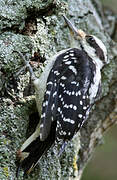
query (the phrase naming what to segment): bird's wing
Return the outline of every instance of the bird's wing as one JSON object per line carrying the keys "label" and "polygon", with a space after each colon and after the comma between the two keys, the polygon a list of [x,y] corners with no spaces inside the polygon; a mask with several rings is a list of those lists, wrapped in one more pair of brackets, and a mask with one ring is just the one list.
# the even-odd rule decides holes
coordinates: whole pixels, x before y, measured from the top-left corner
{"label": "bird's wing", "polygon": [[[56,128],[57,133],[56,136],[68,136],[69,140],[73,135],[75,130],[80,128],[78,128],[78,126],[80,127],[83,121],[86,117],[86,112],[89,106],[88,94],[87,93],[88,89],[90,85],[92,73],[88,57],[84,52],[75,48],[69,50],[62,54],[58,56],[53,67],[50,72],[47,82],[47,86],[43,104],[41,119],[40,130],[40,137],[43,142],[47,137],[50,131],[51,127],[52,121],[57,121],[57,130]],[[73,126],[73,130],[69,131],[71,130]],[[83,97],[84,99],[81,98]],[[84,110],[83,108],[84,105]]]}
{"label": "bird's wing", "polygon": [[44,100],[42,106],[41,122],[40,125],[40,138],[43,142],[46,139],[49,134],[51,127],[51,123],[56,120],[56,115],[58,103],[58,93],[60,84],[60,80],[64,73],[67,71],[68,67],[68,66],[63,67],[63,60],[65,56],[65,53],[63,53],[59,55],[55,61],[54,65],[50,72],[47,80],[46,91],[44,96]]}

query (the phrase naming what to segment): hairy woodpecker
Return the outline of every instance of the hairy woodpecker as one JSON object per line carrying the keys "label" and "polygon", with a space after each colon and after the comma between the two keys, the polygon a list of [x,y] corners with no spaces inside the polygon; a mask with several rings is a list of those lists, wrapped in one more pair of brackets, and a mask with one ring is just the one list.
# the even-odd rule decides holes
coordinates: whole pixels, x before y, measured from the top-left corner
{"label": "hairy woodpecker", "polygon": [[[42,106],[42,111],[39,126],[28,140],[26,140],[17,154],[19,161],[18,170],[20,166],[23,168],[25,173],[29,173],[35,166],[42,155],[50,148],[52,144],[62,142],[62,145],[60,149],[60,153],[62,153],[67,142],[73,138],[73,137],[78,131],[86,120],[89,114],[91,108],[93,104],[99,95],[101,86],[101,70],[103,66],[107,61],[107,50],[102,41],[93,35],[86,34],[83,30],[77,30],[71,22],[64,16],[64,18],[68,26],[73,33],[79,40],[80,46],[81,44],[81,49],[75,48],[70,48],[59,53],[53,58],[53,62],[52,66],[48,71],[48,76],[46,84],[46,89]],[[33,81],[36,87],[38,81],[35,77],[30,64],[27,62]]]}

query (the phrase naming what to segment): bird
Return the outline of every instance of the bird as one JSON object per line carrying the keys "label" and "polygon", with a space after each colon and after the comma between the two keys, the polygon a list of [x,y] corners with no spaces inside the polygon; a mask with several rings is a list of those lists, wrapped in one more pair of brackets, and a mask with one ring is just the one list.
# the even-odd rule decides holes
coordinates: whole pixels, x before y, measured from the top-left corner
{"label": "bird", "polygon": [[[96,101],[99,97],[101,92],[101,70],[107,62],[107,50],[105,46],[101,40],[95,36],[87,33],[80,29],[77,29],[71,21],[65,16],[63,16],[65,21],[71,32],[74,38],[79,42],[80,48],[77,47],[66,49],[60,52],[54,56],[54,62],[51,68],[48,73],[48,76],[46,84],[46,88],[42,105],[42,111],[39,124],[39,130],[37,134],[37,128],[32,136],[25,142],[17,153],[18,162],[17,175],[18,176],[19,169],[23,168],[25,174],[29,174],[36,165],[43,154],[48,151],[53,144],[61,144],[59,154],[60,155],[62,154],[67,144],[81,128],[86,120],[87,120],[92,107]],[[26,62],[30,72],[32,76],[33,81],[38,81],[33,72],[32,68],[28,62]],[[19,55],[23,58],[21,54]]]}

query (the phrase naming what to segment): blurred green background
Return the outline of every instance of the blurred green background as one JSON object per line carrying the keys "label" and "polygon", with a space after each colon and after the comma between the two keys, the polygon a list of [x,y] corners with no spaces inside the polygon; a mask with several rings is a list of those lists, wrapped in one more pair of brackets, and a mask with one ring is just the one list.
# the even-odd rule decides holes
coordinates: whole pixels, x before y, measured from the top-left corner
{"label": "blurred green background", "polygon": [[[105,134],[104,139],[104,144],[100,146],[97,147],[90,162],[88,164],[84,171],[84,173],[82,177],[82,180],[117,180],[117,125],[115,125]],[[105,8],[109,8],[110,9],[117,15],[117,0],[101,0]]]}
{"label": "blurred green background", "polygon": [[109,9],[110,9],[115,13],[117,14],[117,0],[100,0],[105,7],[109,7]]}
{"label": "blurred green background", "polygon": [[82,180],[117,180],[117,125],[114,125],[113,128],[112,128],[105,134],[104,139],[104,144],[97,147],[95,153],[94,153],[92,158],[85,169],[84,173],[82,177]]}

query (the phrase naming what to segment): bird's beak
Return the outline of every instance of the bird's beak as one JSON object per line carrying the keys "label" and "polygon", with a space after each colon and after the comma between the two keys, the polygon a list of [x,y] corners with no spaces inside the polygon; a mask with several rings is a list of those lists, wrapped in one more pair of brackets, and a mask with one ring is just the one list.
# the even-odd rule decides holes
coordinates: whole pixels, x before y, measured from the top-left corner
{"label": "bird's beak", "polygon": [[69,20],[66,16],[63,16],[65,20],[65,21],[69,28],[71,33],[75,35],[76,36],[81,37],[79,38],[84,39],[86,35],[86,33],[80,29],[77,29]]}

